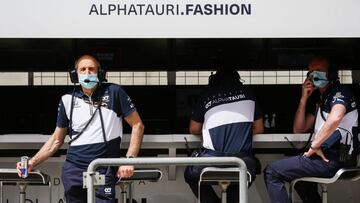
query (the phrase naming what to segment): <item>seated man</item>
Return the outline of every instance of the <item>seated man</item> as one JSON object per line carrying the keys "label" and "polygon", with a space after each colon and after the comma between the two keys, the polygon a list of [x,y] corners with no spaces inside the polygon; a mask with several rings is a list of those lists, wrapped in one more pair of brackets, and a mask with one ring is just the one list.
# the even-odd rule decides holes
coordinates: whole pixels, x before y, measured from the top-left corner
{"label": "seated man", "polygon": [[[339,84],[337,75],[337,71],[329,69],[329,63],[327,59],[322,57],[316,57],[310,63],[308,76],[302,86],[302,94],[295,117],[293,128],[295,133],[304,133],[309,131],[314,128],[314,138],[307,152],[302,155],[276,161],[268,165],[264,171],[266,186],[272,203],[282,203],[289,202],[289,198],[285,187],[284,182],[290,182],[295,179],[314,176],[317,177],[333,177],[340,167],[356,165],[356,159],[359,149],[359,144],[357,128],[358,124],[358,113],[355,100],[352,92]],[[295,185],[295,188],[303,202],[321,202],[321,198],[317,191],[317,184],[309,182],[300,182]]]}
{"label": "seated man", "polygon": [[[210,77],[209,84],[205,89],[192,113],[190,124],[190,132],[195,135],[202,135],[203,141],[202,145],[203,149],[198,156],[203,157],[218,157],[233,156],[241,158],[245,163],[254,180],[257,167],[256,160],[252,152],[252,134],[263,133],[263,122],[253,91],[247,86],[242,85],[239,74],[233,69],[219,69],[216,73]],[[198,182],[201,171],[205,166],[187,166],[185,173],[185,180],[190,186],[194,194],[198,197]],[[201,186],[201,202],[219,202],[219,199],[211,186]],[[238,186],[230,186],[228,189],[228,201],[238,203],[239,194]]]}

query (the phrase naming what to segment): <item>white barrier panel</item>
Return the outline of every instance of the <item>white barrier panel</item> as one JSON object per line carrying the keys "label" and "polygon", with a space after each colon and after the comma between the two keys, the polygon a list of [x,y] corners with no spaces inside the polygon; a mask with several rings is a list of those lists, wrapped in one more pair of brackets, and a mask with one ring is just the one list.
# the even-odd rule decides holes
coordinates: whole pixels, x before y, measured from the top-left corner
{"label": "white barrier panel", "polygon": [[0,10],[0,37],[21,38],[246,38],[267,37],[271,38],[288,37],[360,37],[360,25],[358,21],[360,17],[360,1],[356,0],[299,0],[295,1],[283,0],[163,0],[60,0],[2,0]]}

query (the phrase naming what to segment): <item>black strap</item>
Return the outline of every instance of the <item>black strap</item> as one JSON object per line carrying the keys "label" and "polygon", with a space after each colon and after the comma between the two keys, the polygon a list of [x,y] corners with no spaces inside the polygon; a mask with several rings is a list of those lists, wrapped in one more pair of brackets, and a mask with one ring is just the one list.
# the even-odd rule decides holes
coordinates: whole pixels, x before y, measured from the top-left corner
{"label": "black strap", "polygon": [[98,84],[98,106],[100,118],[102,131],[104,141],[107,146],[108,144],[106,137],[105,127],[102,114],[101,108],[102,102],[101,97],[102,93],[101,95],[102,86],[102,82],[101,80]]}
{"label": "black strap", "polygon": [[69,132],[69,136],[71,140],[72,137],[72,119],[73,115],[74,101],[76,86],[74,82],[74,86],[71,99],[70,115],[69,122],[69,128],[68,126]]}
{"label": "black strap", "polygon": [[102,114],[101,107],[101,101],[99,101],[98,108],[96,109],[99,109],[99,112],[101,124],[103,137],[104,141],[107,146],[108,143],[106,137],[105,128]]}
{"label": "black strap", "polygon": [[100,84],[98,90],[99,91],[98,102],[98,106],[85,126],[81,131],[81,132],[77,134],[77,135],[73,140],[72,137],[72,121],[74,104],[75,91],[76,87],[74,84],[74,88],[72,93],[71,106],[69,122],[69,135],[71,140],[67,143],[70,144],[79,138],[90,124],[95,116],[97,111],[99,110],[99,114],[101,123],[102,132],[104,141],[107,146],[108,143],[106,137],[105,128],[102,114],[101,107],[101,97]]}
{"label": "black strap", "polygon": [[285,136],[285,138],[287,141],[291,146],[293,148],[300,151],[301,152],[308,148],[309,145],[311,141],[311,139],[314,133],[314,131],[310,132],[309,136],[304,146],[300,147],[300,148],[295,146],[295,144],[291,141],[288,139],[289,138]]}

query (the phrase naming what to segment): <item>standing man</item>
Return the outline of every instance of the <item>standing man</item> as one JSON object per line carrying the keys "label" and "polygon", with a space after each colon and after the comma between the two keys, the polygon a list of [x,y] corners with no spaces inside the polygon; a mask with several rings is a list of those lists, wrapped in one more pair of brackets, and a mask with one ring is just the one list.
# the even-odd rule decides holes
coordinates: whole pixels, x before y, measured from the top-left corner
{"label": "standing man", "polygon": [[[203,142],[202,146],[203,148],[199,155],[201,157],[218,157],[233,156],[241,158],[245,163],[249,172],[254,179],[256,172],[256,161],[252,151],[252,135],[263,132],[263,122],[255,96],[251,89],[247,86],[242,85],[239,75],[235,69],[219,69],[215,75],[210,76],[209,85],[206,87],[192,113],[189,129],[191,134],[202,136]],[[201,199],[198,193],[198,183],[201,170],[206,166],[188,166],[185,171],[185,180],[189,185],[194,194],[204,203],[220,202],[215,192],[210,185],[201,186]],[[228,201],[238,203],[239,191],[237,187],[231,185],[228,189]]]}
{"label": "standing man", "polygon": [[[130,144],[126,156],[128,158],[136,157],[138,155],[143,136],[144,126],[140,117],[135,107],[130,98],[119,85],[107,83],[102,83],[105,78],[105,72],[101,70],[99,62],[93,56],[87,55],[82,55],[75,63],[75,78],[80,84],[73,92],[62,96],[58,110],[58,116],[55,131],[49,139],[34,157],[29,160],[28,169],[30,171],[35,167],[53,155],[62,145],[69,129],[70,140],[66,160],[62,169],[62,179],[65,191],[66,201],[70,203],[83,203],[87,202],[86,190],[82,186],[83,181],[82,174],[87,168],[90,162],[97,158],[116,158],[120,157],[120,145],[123,131],[122,118],[132,127]],[[99,172],[106,175],[106,182],[104,186],[98,188],[96,192],[96,203],[111,203],[115,202],[115,184],[118,177],[129,177],[133,175],[134,170],[134,166],[121,166],[117,169],[113,167],[103,167],[99,168]],[[20,170],[21,164],[17,162],[18,175],[22,175]]]}
{"label": "standing man", "polygon": [[[358,125],[358,113],[355,100],[351,91],[340,85],[338,80],[337,71],[330,69],[328,59],[321,57],[316,57],[309,63],[308,70],[308,76],[302,86],[302,94],[295,117],[293,127],[294,133],[305,133],[314,129],[313,134],[315,135],[308,151],[301,155],[273,162],[265,168],[265,180],[268,192],[272,203],[282,203],[289,202],[289,198],[284,183],[299,178],[312,176],[319,177],[330,177],[334,175],[341,166],[356,166],[356,157],[359,151],[359,144],[357,127]],[[321,202],[321,198],[317,191],[317,184],[308,182],[300,182],[295,185],[295,188],[303,202]]]}

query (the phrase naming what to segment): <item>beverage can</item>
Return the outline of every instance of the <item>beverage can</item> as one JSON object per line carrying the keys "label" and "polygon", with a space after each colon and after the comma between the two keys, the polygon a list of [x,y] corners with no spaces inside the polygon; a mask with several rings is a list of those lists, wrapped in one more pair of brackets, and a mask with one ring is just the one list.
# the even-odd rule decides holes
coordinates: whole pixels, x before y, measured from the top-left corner
{"label": "beverage can", "polygon": [[22,156],[21,159],[21,176],[22,178],[26,178],[28,175],[28,163],[29,157],[27,156]]}

